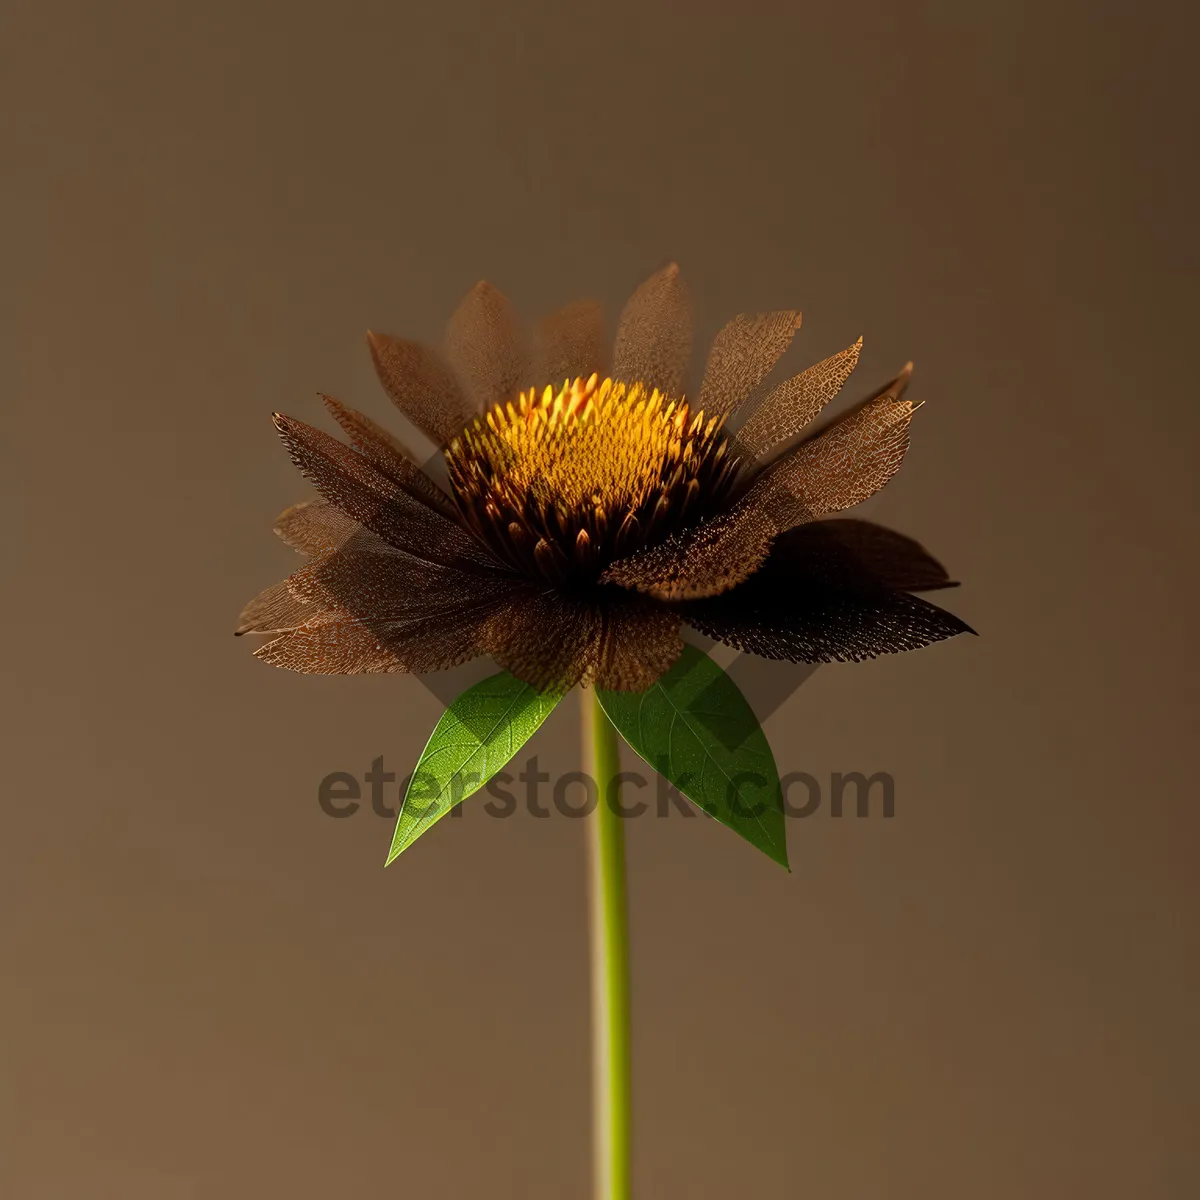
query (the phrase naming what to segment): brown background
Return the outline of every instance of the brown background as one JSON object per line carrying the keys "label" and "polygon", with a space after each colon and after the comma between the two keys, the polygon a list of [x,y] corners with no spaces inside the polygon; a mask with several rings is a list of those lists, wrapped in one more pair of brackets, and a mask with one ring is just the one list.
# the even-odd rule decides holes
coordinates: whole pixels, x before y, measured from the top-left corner
{"label": "brown background", "polygon": [[[424,687],[404,678],[310,679],[268,670],[228,635],[240,604],[294,561],[268,531],[276,511],[306,494],[269,426],[273,408],[318,420],[318,388],[386,416],[361,340],[367,326],[429,337],[479,276],[505,287],[530,316],[585,294],[612,306],[665,258],[678,258],[694,285],[702,335],[738,310],[802,305],[797,367],[867,335],[857,394],[914,357],[923,408],[906,468],[870,512],[927,542],[966,583],[948,602],[983,632],[911,656],[819,671],[767,724],[783,770],[892,772],[897,816],[793,821],[790,877],[710,821],[642,820],[631,828],[639,1197],[1187,1197],[1197,1195],[1197,968],[1194,624],[1197,401],[1189,351],[1196,318],[1194,24],[1165,6],[624,3],[619,5],[18,3],[6,16],[5,340],[9,582],[4,657],[11,686],[6,801],[6,1197],[583,1197],[588,1191],[587,991],[581,822],[466,813],[383,872],[390,824],[367,811],[333,822],[315,802],[325,772],[410,768],[441,709]],[[576,763],[575,704],[557,712],[533,747],[551,773]]]}

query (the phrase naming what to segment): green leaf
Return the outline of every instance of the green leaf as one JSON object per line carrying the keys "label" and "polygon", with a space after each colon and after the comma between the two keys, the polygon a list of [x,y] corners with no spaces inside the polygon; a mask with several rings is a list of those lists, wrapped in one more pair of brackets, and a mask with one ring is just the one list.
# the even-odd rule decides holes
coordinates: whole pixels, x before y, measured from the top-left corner
{"label": "green leaf", "polygon": [[642,693],[597,690],[602,707],[619,732],[638,754],[700,808],[730,828],[784,867],[788,867],[780,782],[770,746],[748,702],[728,675],[701,650],[686,644],[681,658],[658,682]]}
{"label": "green leaf", "polygon": [[449,707],[435,727],[412,776],[401,807],[386,866],[464,798],[479,790],[519,751],[561,699],[561,695],[541,693],[504,671],[468,688]]}

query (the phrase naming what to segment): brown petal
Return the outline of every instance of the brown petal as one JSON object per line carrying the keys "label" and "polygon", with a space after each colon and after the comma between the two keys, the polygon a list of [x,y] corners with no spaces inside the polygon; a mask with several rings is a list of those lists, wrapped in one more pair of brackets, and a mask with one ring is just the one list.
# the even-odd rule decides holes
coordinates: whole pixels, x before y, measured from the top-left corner
{"label": "brown petal", "polygon": [[275,424],[294,462],[325,498],[352,519],[377,534],[389,544],[427,562],[450,563],[466,560],[486,566],[495,564],[495,559],[454,520],[436,513],[379,472],[359,454],[317,429],[276,413]]}
{"label": "brown petal", "polygon": [[702,633],[741,650],[769,658],[808,663],[859,660],[920,647],[971,630],[960,618],[916,597],[862,580],[848,582],[826,572],[828,567],[796,555],[796,547],[782,538],[764,568],[741,586],[721,596],[681,604],[677,610],[685,622]]}
{"label": "brown petal", "polygon": [[256,656],[271,664],[298,672],[321,674],[350,674],[392,672],[423,673],[450,668],[485,652],[480,633],[500,603],[494,595],[486,599],[476,596],[465,601],[460,597],[457,606],[440,609],[428,615],[387,618],[373,618],[338,610],[330,611],[258,648]]}
{"label": "brown petal", "polygon": [[603,627],[600,607],[588,600],[565,593],[526,586],[489,620],[482,636],[483,643],[496,662],[519,679],[540,691],[567,691],[576,684],[593,679],[598,666]]}
{"label": "brown petal", "polygon": [[367,337],[371,356],[382,386],[404,416],[440,447],[449,442],[478,411],[463,394],[450,368],[433,348],[419,343],[369,331]]}
{"label": "brown petal", "polygon": [[838,393],[856,366],[862,345],[861,337],[853,346],[809,368],[778,385],[767,395],[738,431],[735,439],[742,455],[748,458],[757,457],[797,434],[814,419]]}
{"label": "brown petal", "polygon": [[843,518],[823,520],[801,525],[781,535],[772,552],[772,560],[782,563],[791,560],[811,573],[819,575],[829,583],[849,587],[871,585],[911,592],[938,590],[958,586],[950,578],[945,568],[916,541],[891,529],[864,520]]}
{"label": "brown petal", "polygon": [[514,398],[520,390],[530,386],[528,352],[523,329],[512,304],[504,294],[485,281],[481,281],[467,294],[447,324],[444,341],[447,357],[462,386],[474,415],[499,402]]}
{"label": "brown petal", "polygon": [[334,551],[361,528],[354,520],[326,500],[317,498],[293,505],[280,514],[275,523],[274,532],[290,547],[307,556],[320,555]]}
{"label": "brown petal", "polygon": [[421,561],[391,546],[365,528],[355,526],[356,531],[340,548],[314,559],[286,579],[263,592],[245,610],[239,633],[281,631],[309,624],[327,613],[344,613],[360,621],[387,626],[411,623],[497,602],[512,592],[513,580],[470,565],[460,568]]}
{"label": "brown petal", "polygon": [[429,622],[414,631],[405,627],[384,628],[345,614],[328,614],[321,619],[288,632],[258,648],[254,656],[274,666],[309,674],[420,673],[452,667],[479,655],[480,649],[473,639],[449,634],[435,622]]}
{"label": "brown petal", "polygon": [[646,598],[614,589],[615,595],[605,599],[602,637],[595,683],[597,687],[621,691],[643,691],[659,679],[677,660],[683,649],[678,615],[666,607]]}
{"label": "brown petal", "polygon": [[737,316],[721,329],[711,345],[697,407],[708,416],[728,414],[746,399],[768,373],[788,347],[800,323],[801,315],[798,311],[787,310],[761,314]]}
{"label": "brown petal", "polygon": [[680,613],[685,621],[700,632],[736,648],[762,657],[801,663],[860,661],[886,654],[915,649],[972,630],[956,616],[917,597],[898,592],[856,593],[818,593],[798,590],[783,597],[784,602],[754,604],[737,589],[723,597],[693,602],[697,609]]}
{"label": "brown petal", "polygon": [[607,369],[603,308],[598,302],[581,301],[564,308],[543,319],[535,329],[532,380],[539,388],[548,385],[557,386],[569,379],[581,378],[586,380],[593,373],[603,375]]}
{"label": "brown petal", "polygon": [[908,447],[908,427],[915,406],[901,398],[911,373],[911,363],[885,388],[814,437],[807,440],[763,471],[748,490],[743,500],[769,511],[781,530],[830,513],[840,511],[864,501],[886,484],[899,468]]}
{"label": "brown petal", "polygon": [[676,600],[715,595],[734,587],[752,574],[765,560],[778,530],[768,511],[742,501],[728,512],[675,534],[663,541],[612,564],[602,576],[601,580],[666,600]]}
{"label": "brown petal", "polygon": [[886,389],[760,474],[729,511],[610,565],[602,580],[672,601],[721,595],[750,577],[766,559],[775,538],[786,529],[867,499],[897,470],[908,444],[907,429],[913,405],[899,398],[910,373],[908,367]]}
{"label": "brown petal", "polygon": [[287,579],[264,590],[242,610],[235,634],[278,632],[294,628],[317,616],[321,610],[320,604],[293,595]]}
{"label": "brown petal", "polygon": [[343,609],[363,618],[379,620],[406,620],[484,603],[507,594],[512,586],[512,577],[480,569],[471,564],[458,567],[421,561],[384,543],[365,530],[336,553],[310,563],[289,577],[288,584],[293,595],[320,603],[325,609]]}
{"label": "brown petal", "polygon": [[401,671],[406,669],[391,647],[378,637],[373,630],[348,614],[329,613],[307,625],[288,631],[255,650],[255,657],[274,666],[306,674],[356,674]]}
{"label": "brown petal", "polygon": [[364,414],[346,406],[331,396],[322,395],[325,405],[345,431],[355,449],[384,475],[413,495],[447,515],[454,512],[453,506],[448,496],[421,470],[413,454],[395,437]]}
{"label": "brown petal", "polygon": [[672,396],[680,396],[686,391],[692,340],[691,304],[687,288],[680,277],[678,265],[672,263],[654,274],[638,288],[623,309],[619,320],[613,355],[612,374],[614,379],[628,383],[641,382]]}

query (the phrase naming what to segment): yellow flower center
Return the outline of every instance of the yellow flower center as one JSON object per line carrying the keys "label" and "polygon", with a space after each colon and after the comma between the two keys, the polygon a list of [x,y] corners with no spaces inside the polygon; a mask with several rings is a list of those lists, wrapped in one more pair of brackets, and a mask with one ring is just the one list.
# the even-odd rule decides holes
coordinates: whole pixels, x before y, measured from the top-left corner
{"label": "yellow flower center", "polygon": [[446,457],[459,506],[471,526],[509,561],[557,582],[570,578],[593,578],[605,564],[700,517],[733,476],[719,419],[692,412],[686,400],[667,397],[639,382],[630,385],[594,376],[567,382],[556,392],[550,387],[521,393],[514,401],[498,404],[466,428],[447,448]]}

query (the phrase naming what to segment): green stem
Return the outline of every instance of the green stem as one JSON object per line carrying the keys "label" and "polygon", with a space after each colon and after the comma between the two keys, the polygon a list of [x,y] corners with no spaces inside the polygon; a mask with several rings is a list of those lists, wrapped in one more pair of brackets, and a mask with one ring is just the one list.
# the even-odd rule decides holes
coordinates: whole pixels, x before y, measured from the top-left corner
{"label": "green stem", "polygon": [[617,811],[620,769],[617,733],[601,707],[594,687],[582,689],[584,741],[590,758],[590,772],[597,784],[599,803],[589,821],[590,914],[593,1010],[593,1093],[595,1200],[630,1200],[630,1019],[628,938],[623,820]]}

